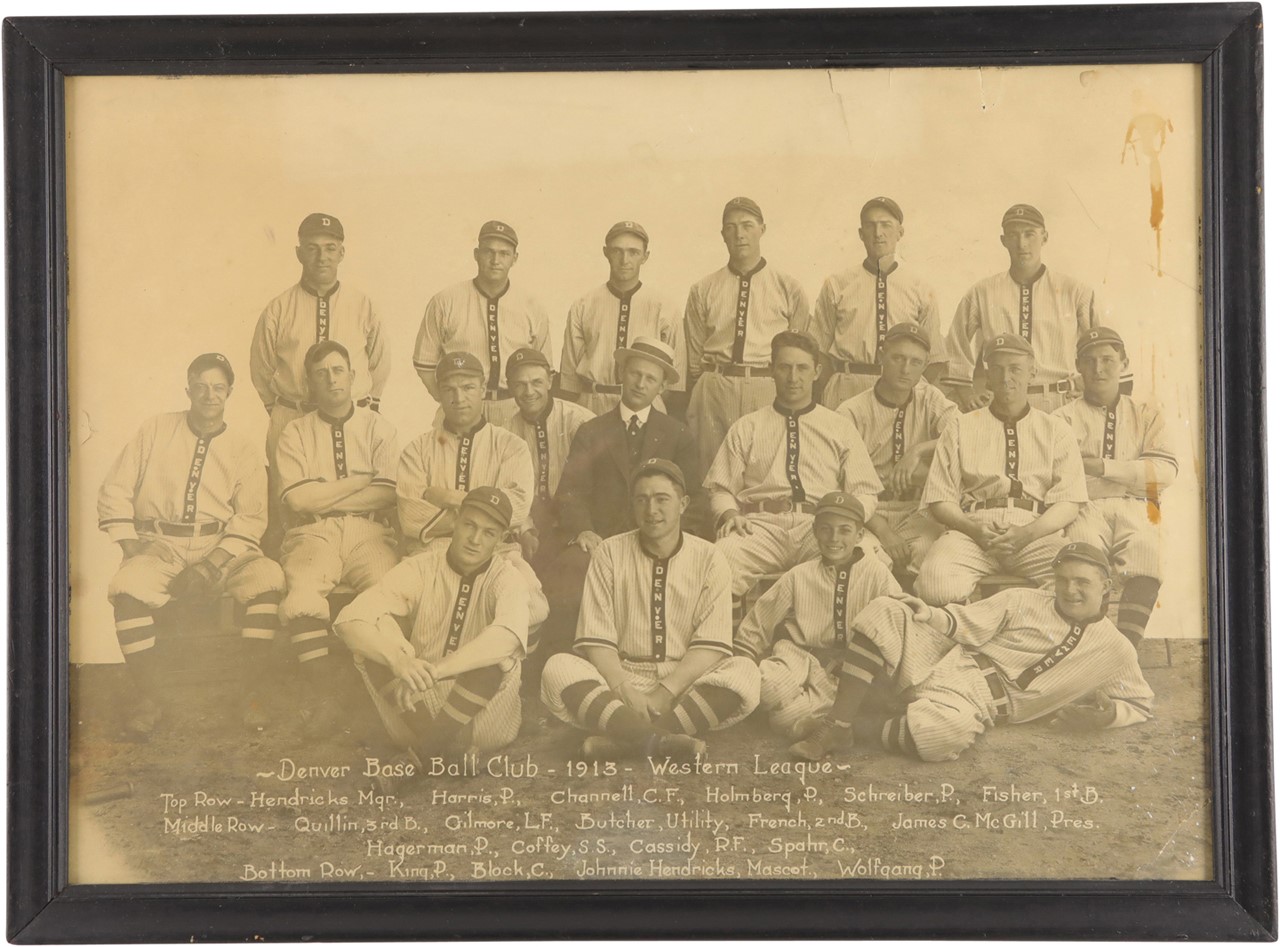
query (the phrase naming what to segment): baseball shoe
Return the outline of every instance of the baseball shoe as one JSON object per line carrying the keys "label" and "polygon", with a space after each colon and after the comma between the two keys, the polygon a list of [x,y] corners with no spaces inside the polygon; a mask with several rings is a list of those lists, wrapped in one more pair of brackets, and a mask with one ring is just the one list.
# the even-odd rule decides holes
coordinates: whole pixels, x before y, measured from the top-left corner
{"label": "baseball shoe", "polygon": [[782,736],[791,744],[800,742],[812,735],[821,727],[824,718],[819,716],[807,716],[797,720],[782,730]]}
{"label": "baseball shoe", "polygon": [[663,733],[658,736],[656,740],[652,740],[646,755],[657,758],[665,758],[679,762],[694,762],[700,757],[706,757],[707,745],[703,740],[683,734]]}
{"label": "baseball shoe", "polygon": [[336,698],[326,696],[313,705],[305,714],[303,733],[305,739],[309,742],[320,742],[331,738],[344,729],[346,722],[346,715]]}
{"label": "baseball shoe", "polygon": [[806,760],[819,761],[836,751],[849,750],[853,745],[853,732],[850,726],[838,726],[831,718],[827,717],[821,720],[817,728],[807,737],[791,745],[789,749],[792,754]]}
{"label": "baseball shoe", "polygon": [[583,760],[590,762],[616,760],[628,755],[627,749],[610,738],[602,735],[595,735],[586,737],[582,744],[581,753]]}
{"label": "baseball shoe", "polygon": [[136,702],[125,721],[125,731],[135,738],[142,740],[149,740],[162,717],[162,710],[160,706],[153,698],[143,696]]}

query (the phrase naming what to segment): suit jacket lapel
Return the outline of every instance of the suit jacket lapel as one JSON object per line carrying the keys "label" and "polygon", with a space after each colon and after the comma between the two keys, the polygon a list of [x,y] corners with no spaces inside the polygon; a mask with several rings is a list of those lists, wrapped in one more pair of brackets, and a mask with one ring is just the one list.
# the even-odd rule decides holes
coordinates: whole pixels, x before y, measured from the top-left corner
{"label": "suit jacket lapel", "polygon": [[609,427],[610,434],[609,447],[609,452],[625,481],[630,478],[631,462],[626,428],[621,419],[620,411],[616,407],[612,413],[613,422]]}

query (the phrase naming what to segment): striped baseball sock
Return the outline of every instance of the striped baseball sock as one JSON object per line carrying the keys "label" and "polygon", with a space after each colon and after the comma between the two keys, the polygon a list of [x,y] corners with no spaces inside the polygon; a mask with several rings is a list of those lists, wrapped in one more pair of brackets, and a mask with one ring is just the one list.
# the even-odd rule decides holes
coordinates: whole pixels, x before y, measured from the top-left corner
{"label": "striped baseball sock", "polygon": [[1143,639],[1162,584],[1158,579],[1148,576],[1136,575],[1126,581],[1118,606],[1117,627],[1136,647]]}
{"label": "striped baseball sock", "polygon": [[695,685],[684,694],[670,711],[656,720],[657,726],[669,731],[694,736],[714,729],[724,721],[731,718],[741,707],[742,701],[739,695],[726,688],[712,685]]}
{"label": "striped baseball sock", "polygon": [[911,757],[918,758],[918,752],[910,731],[906,715],[899,716],[875,722],[880,724],[879,728],[878,739],[881,745],[888,751]]}
{"label": "striped baseball sock", "polygon": [[461,732],[492,700],[498,691],[503,677],[502,669],[497,665],[490,665],[463,673],[456,678],[450,693],[443,706],[425,728],[422,723],[422,718],[428,716],[424,707],[414,711],[414,719],[409,725],[422,736],[420,748],[424,750],[438,749],[452,744]]}
{"label": "striped baseball sock", "polygon": [[113,603],[117,639],[132,678],[138,687],[149,694],[155,690],[156,679],[155,660],[156,628],[154,610],[135,598],[127,595],[118,595]]}
{"label": "striped baseball sock", "polygon": [[594,732],[601,732],[628,746],[644,746],[651,737],[659,736],[659,731],[638,713],[626,706],[622,700],[604,684],[593,681],[582,681],[570,685],[562,691],[561,700],[582,728]]}
{"label": "striped baseball sock", "polygon": [[265,662],[268,657],[279,627],[278,608],[282,596],[280,592],[269,592],[251,599],[240,607],[240,630],[246,653],[251,662]]}
{"label": "striped baseball sock", "polygon": [[849,640],[843,661],[837,673],[838,679],[837,693],[827,717],[844,724],[850,723],[876,679],[885,672],[885,662],[877,645],[862,632],[855,630]]}
{"label": "striped baseball sock", "polygon": [[329,664],[329,633],[328,623],[324,619],[310,616],[302,616],[291,620],[288,625],[291,646],[303,674],[314,681],[322,679],[326,680]]}

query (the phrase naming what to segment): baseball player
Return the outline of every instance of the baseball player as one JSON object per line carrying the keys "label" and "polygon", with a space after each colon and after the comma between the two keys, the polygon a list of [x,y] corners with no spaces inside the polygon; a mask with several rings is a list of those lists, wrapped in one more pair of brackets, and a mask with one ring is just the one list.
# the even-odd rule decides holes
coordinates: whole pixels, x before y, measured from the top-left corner
{"label": "baseball player", "polygon": [[982,351],[993,396],[989,406],[964,414],[945,427],[938,440],[920,503],[947,531],[927,550],[915,585],[919,595],[933,606],[968,599],[983,576],[1003,571],[1043,585],[1051,579],[1053,558],[1066,540],[1061,533],[1075,518],[1088,498],[1079,448],[1066,424],[1029,405],[1026,392],[1037,372],[1030,344],[1019,335],[997,335],[988,341]]}
{"label": "baseball player", "polygon": [[[117,638],[134,687],[135,702],[125,715],[125,729],[135,737],[148,738],[162,717],[157,697],[160,683],[154,648],[157,634],[156,613],[172,599],[211,600],[225,589],[236,601],[249,669],[264,667],[264,651],[274,638],[284,578],[278,565],[261,554],[258,543],[266,524],[266,475],[258,452],[247,439],[227,431],[223,413],[234,386],[234,371],[225,356],[211,352],[194,358],[187,371],[188,410],[157,415],[146,422],[116,459],[100,488],[98,503],[99,527],[120,546],[125,557],[107,589],[114,611]],[[246,721],[257,726],[262,712],[252,702],[252,677]]]}
{"label": "baseball player", "polygon": [[742,595],[764,574],[779,573],[818,555],[811,528],[817,500],[833,490],[853,494],[862,505],[865,516],[874,513],[882,486],[859,435],[849,419],[813,401],[813,384],[820,370],[816,343],[808,335],[784,330],[772,339],[772,371],[776,397],[773,403],[734,422],[705,480],[717,533],[717,548],[726,556],[732,572],[735,609],[740,609]]}
{"label": "baseball player", "polygon": [[1038,379],[1028,390],[1032,405],[1049,413],[1080,393],[1073,363],[1077,336],[1100,321],[1094,291],[1072,277],[1048,270],[1041,261],[1042,251],[1049,238],[1042,213],[1030,204],[1015,204],[1003,214],[1001,242],[1009,254],[1010,268],[976,283],[962,298],[952,322],[947,341],[949,364],[943,386],[964,411],[989,402],[990,394],[976,375],[976,360],[987,341],[1000,334],[1018,335],[1030,344],[1038,367]]}
{"label": "baseball player", "polygon": [[735,197],[723,209],[721,235],[730,256],[727,265],[699,281],[690,289],[684,319],[688,358],[689,424],[698,445],[702,471],[708,469],[731,425],[741,417],[771,403],[774,393],[769,364],[770,341],[782,330],[805,331],[810,315],[807,298],[798,280],[768,267],[759,246],[766,229],[760,205],[747,197]]}
{"label": "baseball player", "polygon": [[378,413],[354,404],[352,393],[357,380],[344,346],[332,340],[315,344],[306,353],[305,364],[316,409],[291,422],[280,436],[275,461],[282,483],[281,496],[291,524],[282,543],[281,558],[287,589],[279,614],[317,695],[304,731],[310,740],[329,736],[344,716],[332,694],[333,660],[330,655],[330,594],[341,583],[358,593],[371,586],[398,562],[394,530],[388,524],[395,509],[397,446],[395,427]]}
{"label": "baseball player", "polygon": [[[368,298],[361,292],[338,282],[338,268],[345,256],[345,231],[340,221],[330,214],[312,213],[300,223],[295,254],[303,269],[300,281],[269,303],[259,318],[251,345],[250,370],[252,381],[270,416],[266,444],[268,463],[274,456],[279,436],[289,422],[312,409],[303,357],[312,345],[329,340],[340,342],[351,355],[354,375],[353,399],[359,406],[376,408],[390,373],[390,359],[385,351],[381,323]],[[282,512],[277,505],[281,482],[273,469],[269,478],[272,529],[267,548],[277,546]]]}
{"label": "baseball player", "polygon": [[852,421],[868,451],[881,482],[885,485],[875,512],[866,523],[886,553],[900,581],[907,583],[918,570],[927,544],[938,535],[936,526],[919,508],[919,498],[941,429],[960,413],[953,402],[922,378],[933,347],[928,333],[915,323],[903,322],[893,326],[886,332],[879,358],[881,374],[872,387],[842,403],[837,412]]}
{"label": "baseball player", "polygon": [[1168,438],[1160,406],[1155,402],[1140,403],[1121,392],[1121,378],[1129,365],[1123,340],[1114,329],[1099,326],[1084,333],[1079,339],[1076,366],[1083,379],[1084,395],[1053,413],[1071,428],[1083,457],[1089,500],[1067,530],[1070,539],[1086,541],[1107,551],[1117,572],[1124,577],[1116,625],[1135,645],[1142,640],[1161,586],[1158,530],[1160,493],[1173,483],[1179,469]]}
{"label": "baseball player", "polygon": [[605,539],[591,557],[574,648],[577,654],[561,653],[548,659],[542,678],[543,702],[557,718],[598,735],[584,741],[583,756],[588,759],[641,755],[694,759],[705,752],[705,744],[697,735],[730,726],[753,711],[759,700],[759,673],[752,660],[732,654],[728,566],[712,543],[681,532],[681,515],[688,503],[683,470],[671,461],[652,458],[638,467],[632,476],[631,497],[634,518],[640,528]]}
{"label": "baseball player", "polygon": [[889,329],[899,324],[917,325],[930,346],[926,373],[931,383],[941,376],[947,361],[939,324],[938,308],[934,291],[908,270],[904,273],[895,249],[904,234],[902,209],[889,197],[874,197],[861,208],[858,234],[866,249],[866,257],[858,267],[830,276],[824,283],[816,301],[808,331],[818,344],[828,376],[822,402],[832,409],[857,394],[868,390],[880,375],[880,355]]}
{"label": "baseball player", "polygon": [[[522,715],[519,697],[520,663],[527,645],[529,610],[527,585],[508,560],[495,552],[512,522],[512,504],[499,489],[483,485],[469,492],[459,506],[450,539],[398,564],[339,613],[335,629],[354,654],[371,698],[392,740],[409,751],[408,758],[421,775],[421,760],[449,749],[494,749],[512,742],[519,730]],[[407,633],[398,619],[407,621]]]}
{"label": "baseball player", "polygon": [[836,672],[849,643],[852,619],[874,598],[901,593],[901,587],[884,564],[859,546],[865,527],[861,504],[848,493],[832,492],[819,500],[812,528],[820,558],[801,563],[787,572],[759,598],[735,634],[734,651],[759,663],[761,703],[773,728],[794,743],[813,732],[833,703],[838,683]]}
{"label": "baseball player", "polygon": [[[684,399],[685,354],[680,312],[641,283],[641,269],[649,258],[649,237],[644,227],[635,221],[620,221],[609,228],[602,251],[609,265],[609,281],[577,300],[569,309],[560,364],[560,386],[598,416],[611,410],[621,399],[621,379],[612,354],[629,346],[633,337],[656,337],[676,351],[677,380],[656,403],[660,410],[667,410],[666,400],[682,410]],[[676,417],[684,417],[683,410],[676,411]]]}
{"label": "baseball player", "polygon": [[482,224],[473,254],[477,269],[476,277],[442,290],[429,300],[417,337],[413,359],[414,368],[436,402],[441,400],[435,370],[448,354],[469,353],[485,366],[484,415],[493,424],[503,424],[516,410],[503,371],[503,360],[520,347],[541,350],[550,363],[552,356],[547,315],[540,303],[510,285],[509,271],[518,262],[518,238],[514,229],[504,222],[492,220]]}
{"label": "baseball player", "polygon": [[[879,598],[855,617],[834,706],[816,731],[790,748],[795,755],[814,761],[859,742],[929,761],[954,760],[985,730],[1000,723],[1025,723],[1053,714],[1059,727],[1084,732],[1131,725],[1151,719],[1154,694],[1141,673],[1135,649],[1105,615],[1105,596],[1111,585],[1106,554],[1085,542],[1064,545],[1054,562],[1054,590],[1010,589],[975,604],[932,607],[915,597]],[[865,698],[882,674],[909,702],[904,715],[858,715]]]}

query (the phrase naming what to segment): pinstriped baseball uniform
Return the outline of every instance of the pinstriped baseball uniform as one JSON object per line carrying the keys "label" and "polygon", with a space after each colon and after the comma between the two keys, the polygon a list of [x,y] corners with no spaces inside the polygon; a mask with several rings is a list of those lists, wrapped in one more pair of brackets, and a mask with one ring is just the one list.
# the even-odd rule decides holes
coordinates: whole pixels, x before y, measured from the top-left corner
{"label": "pinstriped baseball uniform", "polygon": [[[691,649],[708,649],[725,657],[694,683],[719,687],[735,693],[743,702],[736,713],[720,722],[716,729],[727,727],[748,715],[759,703],[759,674],[752,660],[733,656],[729,566],[713,544],[684,533],[673,555],[659,560],[645,552],[637,530],[604,539],[592,556],[583,593],[574,650],[582,654],[592,647],[616,648],[630,682],[647,690],[658,685]],[[605,681],[593,664],[584,657],[562,654],[553,656],[544,669],[542,689],[544,703],[560,720],[577,724],[559,697],[567,686],[583,681]]]}
{"label": "pinstriped baseball uniform", "polygon": [[930,346],[929,364],[947,362],[939,321],[938,307],[934,291],[907,268],[905,274],[900,260],[882,271],[864,261],[860,266],[830,276],[824,283],[815,303],[808,333],[818,343],[820,351],[840,363],[855,363],[862,371],[853,372],[838,366],[824,391],[824,404],[833,408],[871,387],[880,373],[878,361],[885,334],[893,325],[905,322],[914,323],[927,333]]}
{"label": "pinstriped baseball uniform", "polygon": [[[613,357],[615,350],[626,347],[637,337],[658,338],[675,350],[675,365],[681,378],[672,388],[684,389],[686,351],[683,344],[682,317],[677,307],[641,284],[624,294],[606,282],[573,303],[566,322],[560,368],[560,384],[564,391],[578,393],[580,403],[586,406],[597,416],[608,412],[620,401],[620,381]],[[609,390],[597,391],[597,386],[604,386]]]}
{"label": "pinstriped baseball uniform", "polygon": [[[337,503],[330,514],[317,518],[294,515],[300,522],[287,532],[281,553],[288,589],[281,607],[282,622],[304,617],[329,622],[328,596],[340,581],[360,592],[374,583],[397,562],[393,529],[362,512]],[[308,483],[333,482],[353,476],[371,475],[373,486],[395,487],[395,467],[398,456],[396,432],[391,422],[372,410],[353,406],[345,419],[332,418],[315,410],[291,422],[280,437],[275,462],[282,482],[281,499],[285,500],[291,492]]]}
{"label": "pinstriped baseball uniform", "polygon": [[[767,370],[772,358],[771,340],[784,330],[805,331],[811,318],[808,300],[799,281],[768,266],[763,257],[750,273],[740,274],[727,265],[691,286],[685,309],[684,324],[688,363],[689,425],[697,442],[703,470],[708,468],[731,425],[739,418],[771,402],[776,391]],[[747,366],[754,371],[749,378],[708,371],[708,366]]]}
{"label": "pinstriped baseball uniform", "polygon": [[971,605],[947,605],[950,633],[946,636],[915,620],[906,604],[893,599],[878,599],[855,617],[854,628],[873,642],[897,687],[911,697],[905,719],[921,759],[931,761],[956,759],[987,728],[1001,722],[1023,723],[1044,717],[1100,689],[1117,704],[1116,728],[1151,719],[1154,695],[1143,676],[1133,647],[1105,616],[1085,624],[1069,621],[1058,612],[1052,592],[1013,588]]}
{"label": "pinstriped baseball uniform", "polygon": [[[1018,283],[1006,269],[971,286],[959,304],[946,342],[949,361],[945,384],[972,385],[975,364],[985,341],[1001,334],[1020,335],[1032,345],[1037,369],[1029,394],[1032,405],[1049,412],[1074,396],[1066,382],[1075,376],[1076,341],[1080,333],[1101,323],[1094,291],[1073,277],[1051,271],[1044,266],[1029,284]],[[1034,392],[1035,387],[1060,384],[1065,392]]]}
{"label": "pinstriped baseball uniform", "polygon": [[413,358],[414,367],[429,391],[435,392],[435,367],[448,352],[468,351],[487,366],[485,416],[494,423],[503,423],[515,409],[513,398],[507,392],[505,362],[512,352],[525,347],[537,349],[551,362],[553,357],[547,314],[538,302],[509,283],[506,290],[494,297],[485,296],[473,279],[460,282],[437,293],[428,303],[417,337]]}
{"label": "pinstriped baseball uniform", "polygon": [[[795,412],[778,407],[775,403],[741,418],[730,429],[705,480],[716,525],[729,511],[747,511],[752,504],[815,503],[832,490],[850,493],[858,499],[868,517],[875,511],[882,485],[852,421],[817,403]],[[818,554],[811,530],[813,514],[797,509],[791,512],[746,512],[754,531],[749,535],[733,534],[716,541],[734,573],[733,594],[741,596],[760,575],[783,571]]]}
{"label": "pinstriped baseball uniform", "polygon": [[1107,551],[1119,572],[1159,577],[1159,537],[1157,528],[1160,492],[1172,484],[1178,471],[1160,407],[1155,402],[1141,403],[1122,393],[1113,406],[1095,404],[1084,397],[1061,407],[1053,415],[1069,424],[1084,457],[1103,459],[1104,476],[1087,478],[1089,501],[1067,531],[1071,538],[1089,542]]}
{"label": "pinstriped baseball uniform", "polygon": [[785,573],[756,603],[739,628],[734,639],[734,651],[759,663],[761,678],[761,701],[774,728],[784,729],[803,718],[823,715],[831,707],[839,680],[827,667],[838,667],[840,654],[847,646],[851,621],[874,598],[902,591],[889,569],[878,559],[858,549],[849,563],[831,564],[819,559],[802,563]]}
{"label": "pinstriped baseball uniform", "polygon": [[[459,574],[448,560],[448,543],[441,543],[397,565],[344,609],[335,624],[340,634],[343,623],[354,620],[371,623],[408,653],[433,663],[473,641],[486,627],[501,626],[519,639],[522,654],[528,643],[529,602],[526,583],[506,559],[495,555],[484,569],[472,575]],[[493,749],[510,743],[520,730],[521,712],[519,695],[520,663],[517,659],[506,668],[497,694],[474,719],[474,744],[481,749]],[[361,671],[375,705],[391,736],[406,747],[412,744],[412,737],[390,697],[395,684],[376,686],[362,662]],[[432,716],[439,713],[456,682],[447,680],[419,696]],[[411,627],[407,640],[395,617],[411,619]]]}
{"label": "pinstriped baseball uniform", "polygon": [[[919,505],[924,509],[937,502],[956,502],[970,517],[1011,527],[1031,522],[1047,507],[1062,501],[1083,504],[1088,500],[1082,461],[1074,436],[1064,422],[1028,405],[1017,419],[1000,419],[989,406],[959,416],[942,430]],[[1043,583],[1051,577],[1053,559],[1065,539],[1059,534],[1040,538],[1005,560],[998,561],[987,555],[969,536],[950,529],[932,545],[922,564],[916,590],[931,605],[966,600],[981,577],[1004,570]],[[1003,502],[1007,505],[978,510],[982,502]]]}
{"label": "pinstriped baseball uniform", "polygon": [[529,523],[539,530],[540,542],[550,544],[556,523],[554,497],[572,445],[574,436],[581,425],[595,416],[590,409],[582,405],[552,397],[542,416],[533,422],[526,421],[518,411],[503,426],[523,440],[532,457],[534,491],[530,507]]}

